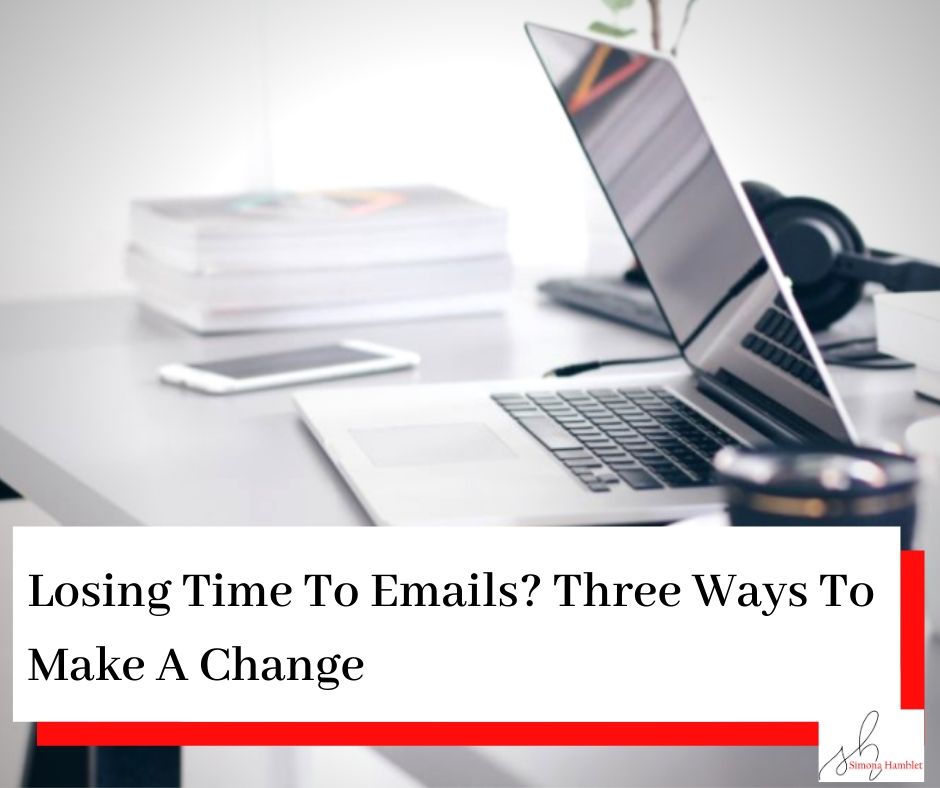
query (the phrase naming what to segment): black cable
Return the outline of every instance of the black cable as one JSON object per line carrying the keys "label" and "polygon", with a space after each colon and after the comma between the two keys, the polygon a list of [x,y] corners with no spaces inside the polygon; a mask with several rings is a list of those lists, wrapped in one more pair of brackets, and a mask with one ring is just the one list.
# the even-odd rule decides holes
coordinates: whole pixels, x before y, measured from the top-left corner
{"label": "black cable", "polygon": [[675,353],[667,355],[629,358],[621,359],[599,360],[568,365],[550,370],[542,376],[546,378],[555,377],[569,377],[608,366],[650,363],[679,359],[682,354]]}
{"label": "black cable", "polygon": [[868,357],[861,357],[857,359],[846,360],[836,359],[826,359],[827,366],[838,366],[866,370],[901,370],[913,368],[915,364],[902,361],[891,361],[889,357],[881,354]]}
{"label": "black cable", "polygon": [[861,344],[876,342],[876,336],[864,336],[845,340],[838,341],[822,344],[818,344],[818,349],[821,351],[826,351]]}

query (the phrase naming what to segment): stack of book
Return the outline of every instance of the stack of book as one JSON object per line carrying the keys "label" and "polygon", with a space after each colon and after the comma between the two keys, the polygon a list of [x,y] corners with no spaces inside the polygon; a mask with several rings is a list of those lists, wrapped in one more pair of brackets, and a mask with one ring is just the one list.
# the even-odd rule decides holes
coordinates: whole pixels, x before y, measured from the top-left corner
{"label": "stack of book", "polygon": [[257,330],[415,318],[497,310],[504,305],[512,271],[507,250],[505,212],[438,187],[419,186],[392,189],[237,195],[214,198],[140,201],[132,205],[127,271],[144,304],[200,333]]}

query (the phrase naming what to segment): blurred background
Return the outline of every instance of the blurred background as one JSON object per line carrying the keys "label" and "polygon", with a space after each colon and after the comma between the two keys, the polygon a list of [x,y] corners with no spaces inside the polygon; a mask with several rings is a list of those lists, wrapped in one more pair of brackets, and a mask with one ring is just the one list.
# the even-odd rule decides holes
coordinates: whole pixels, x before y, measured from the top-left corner
{"label": "blurred background", "polygon": [[[383,0],[0,0],[0,251],[0,298],[54,297],[122,290],[128,202],[132,197],[202,195],[260,187],[301,189],[436,182],[510,209],[512,251],[518,265],[577,271],[586,261],[588,228],[602,236],[605,218],[575,141],[525,39],[521,24],[528,19],[579,31],[613,16],[602,0]],[[871,244],[933,259],[940,259],[940,236],[932,230],[934,179],[938,171],[935,37],[940,25],[940,5],[933,0],[698,0],[678,58],[734,175],[765,179],[786,192],[812,194],[835,202],[855,220]],[[618,18],[639,31],[627,41],[649,45],[647,0],[638,0]],[[662,0],[666,43],[672,42],[685,4],[682,0]]]}

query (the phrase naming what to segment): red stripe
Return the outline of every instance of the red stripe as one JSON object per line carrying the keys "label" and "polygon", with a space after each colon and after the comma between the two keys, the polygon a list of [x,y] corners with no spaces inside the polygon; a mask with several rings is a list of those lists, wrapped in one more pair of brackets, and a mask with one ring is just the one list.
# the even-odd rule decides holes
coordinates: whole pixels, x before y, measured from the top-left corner
{"label": "red stripe", "polygon": [[925,706],[925,639],[924,624],[925,608],[924,596],[925,574],[924,551],[901,551],[900,625],[900,680],[901,709],[923,710]]}
{"label": "red stripe", "polygon": [[365,746],[775,746],[818,746],[818,724],[814,722],[447,722],[261,722],[155,722],[53,722],[37,724],[37,743],[41,746],[101,745],[108,746],[330,746],[344,745]]}

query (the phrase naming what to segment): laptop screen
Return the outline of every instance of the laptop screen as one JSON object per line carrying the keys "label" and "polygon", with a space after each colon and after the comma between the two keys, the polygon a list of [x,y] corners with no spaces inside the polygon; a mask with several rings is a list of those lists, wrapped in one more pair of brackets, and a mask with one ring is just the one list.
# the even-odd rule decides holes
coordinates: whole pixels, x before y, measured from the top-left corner
{"label": "laptop screen", "polygon": [[719,389],[761,411],[769,411],[796,434],[850,441],[850,434],[809,347],[812,340],[794,320],[778,266],[766,258],[756,230],[721,163],[675,67],[667,60],[604,44],[573,34],[527,25],[527,31],[558,96],[687,362]]}

